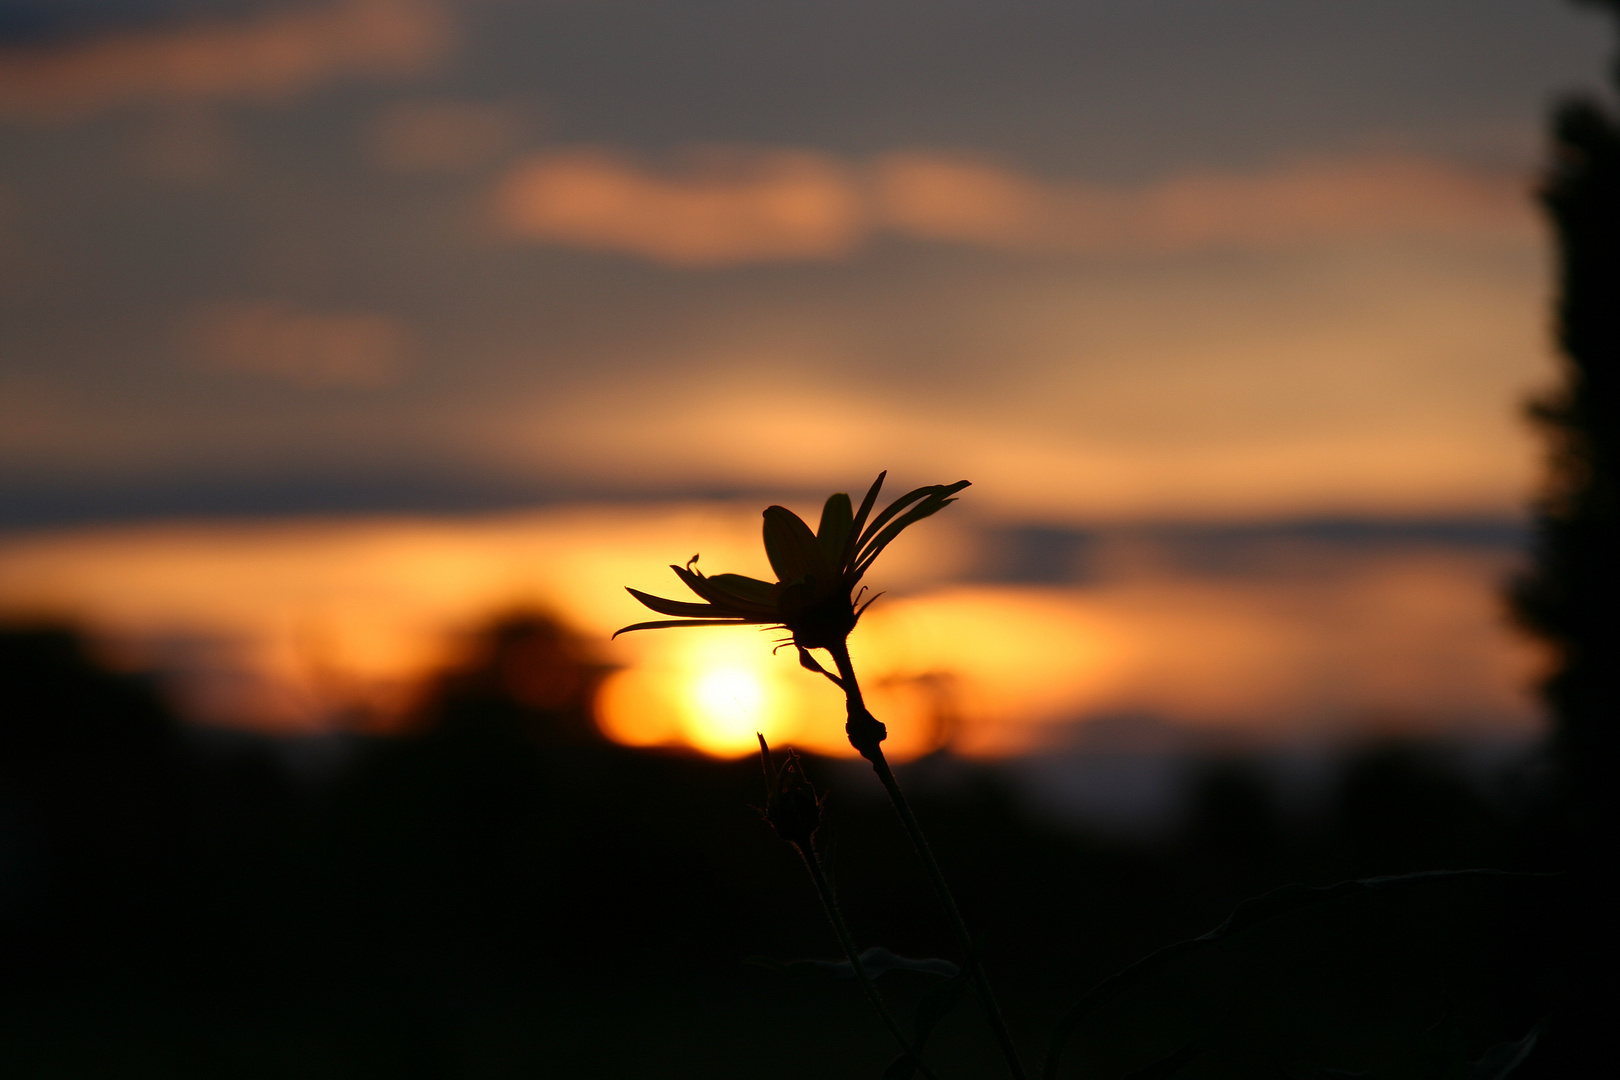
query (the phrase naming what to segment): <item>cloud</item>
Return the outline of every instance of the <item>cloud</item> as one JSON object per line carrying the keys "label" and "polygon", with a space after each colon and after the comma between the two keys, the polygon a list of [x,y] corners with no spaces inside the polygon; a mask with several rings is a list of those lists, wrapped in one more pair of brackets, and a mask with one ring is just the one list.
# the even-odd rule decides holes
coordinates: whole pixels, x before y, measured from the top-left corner
{"label": "cloud", "polygon": [[538,155],[522,163],[501,182],[494,197],[497,221],[515,236],[588,249],[624,252],[675,265],[704,266],[752,262],[835,258],[848,253],[861,239],[864,226],[860,185],[853,172],[828,155],[794,150],[715,150],[692,152],[682,168],[662,175],[649,172],[627,157],[603,149],[582,149]]}
{"label": "cloud", "polygon": [[192,314],[183,330],[195,359],[204,370],[270,378],[306,388],[378,388],[398,381],[407,349],[407,335],[398,321],[378,313],[329,313],[305,311],[282,301],[244,301],[211,305]]}
{"label": "cloud", "polygon": [[390,107],[377,120],[366,138],[371,158],[385,169],[407,172],[452,172],[481,166],[511,148],[520,136],[520,120],[513,110],[504,106],[466,102],[409,102]]}
{"label": "cloud", "polygon": [[675,173],[655,173],[604,149],[539,154],[518,166],[497,188],[496,217],[514,236],[587,249],[620,251],[679,266],[833,258],[848,255],[877,233],[1016,252],[1092,255],[1166,254],[1217,248],[1261,249],[1347,243],[1398,236],[1523,241],[1536,236],[1523,178],[1411,156],[1367,155],[1298,161],[1247,174],[1194,173],[1132,188],[1047,180],[974,157],[926,151],[895,152],[856,166],[813,151],[735,149]]}
{"label": "cloud", "polygon": [[1306,160],[1251,174],[1195,173],[1132,189],[1040,180],[969,158],[911,151],[883,156],[874,164],[875,224],[916,238],[962,242],[1004,249],[1095,254],[1180,251],[1216,247],[1273,247],[1405,234],[1451,237],[1524,235],[1532,225],[1524,181],[1519,176],[1473,172],[1445,162],[1393,155]]}
{"label": "cloud", "polygon": [[59,45],[14,47],[0,51],[0,116],[37,121],[70,121],[129,104],[227,100],[280,101],[346,76],[405,76],[429,69],[444,56],[452,38],[449,20],[436,0],[338,0],[324,7],[274,10],[249,21],[200,23],[156,30],[133,31]]}

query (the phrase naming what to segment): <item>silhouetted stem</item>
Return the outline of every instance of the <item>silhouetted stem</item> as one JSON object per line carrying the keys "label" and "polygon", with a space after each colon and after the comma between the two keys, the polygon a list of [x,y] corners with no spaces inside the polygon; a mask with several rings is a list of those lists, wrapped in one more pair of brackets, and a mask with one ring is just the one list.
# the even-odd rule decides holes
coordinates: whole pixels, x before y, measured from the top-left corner
{"label": "silhouetted stem", "polygon": [[[926,839],[885,757],[877,740],[856,741],[858,731],[871,730],[882,731],[881,725],[867,711],[846,645],[828,649],[835,661],[845,694],[850,720],[851,743],[869,760],[886,790],[954,931],[965,957],[974,956],[974,945],[963,918]],[[991,1026],[1014,1080],[1024,1080],[1025,1074],[999,1006],[981,964],[974,964],[970,977],[986,1011]]]}
{"label": "silhouetted stem", "polygon": [[797,843],[793,845],[798,850],[809,872],[828,918],[865,993],[905,1055],[909,1057],[919,1072],[928,1080],[938,1080],[910,1044],[867,972],[837,905],[836,899],[816,853]]}

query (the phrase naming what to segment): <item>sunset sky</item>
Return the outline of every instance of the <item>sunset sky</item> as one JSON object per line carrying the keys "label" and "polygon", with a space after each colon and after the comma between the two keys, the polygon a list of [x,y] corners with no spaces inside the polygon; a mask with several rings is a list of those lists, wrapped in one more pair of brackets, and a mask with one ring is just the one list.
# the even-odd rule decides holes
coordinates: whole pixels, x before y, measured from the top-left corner
{"label": "sunset sky", "polygon": [[[963,521],[923,544],[869,650],[902,686],[948,671],[989,697],[980,749],[1026,747],[1029,726],[1107,712],[1276,727],[1289,717],[1428,716],[1526,731],[1533,658],[1503,629],[1495,590],[1511,568],[1540,457],[1521,405],[1553,381],[1548,240],[1532,200],[1551,102],[1601,84],[1610,33],[1594,11],[1553,0],[1086,0],[1076,3],[404,0],[9,0],[0,7],[0,538],[0,609],[67,616],[158,642],[218,635],[214,675],[307,684],[309,626],[374,690],[433,660],[436,638],[503,603],[546,602],[595,634],[627,614],[619,583],[658,588],[708,522],[718,530],[704,557],[741,552],[765,499],[798,505],[892,469],[898,484],[974,480]],[[680,663],[689,689],[747,706],[734,669],[660,643],[614,654],[642,674]],[[1031,634],[1019,662],[1047,666],[1029,700],[1010,700],[1021,673],[938,630],[999,619]],[[1033,535],[1119,555],[1103,572],[1004,573],[1008,548]],[[1235,535],[1251,568],[1235,575],[1164,547]],[[695,735],[642,699],[663,726],[624,738],[747,744],[749,728]],[[259,694],[252,708],[296,726],[318,715]],[[1342,529],[1325,539],[1288,523],[1327,521]],[[563,551],[602,552],[625,557],[562,564]]]}
{"label": "sunset sky", "polygon": [[789,4],[331,0],[306,2],[11,0],[0,15],[0,481],[9,525],[179,512],[495,508],[546,499],[823,489],[889,466],[907,479],[972,476],[986,505],[1041,518],[1517,513],[1536,465],[1517,403],[1548,380],[1546,241],[1530,200],[1548,103],[1600,79],[1608,34],[1593,12],[1553,0]]}

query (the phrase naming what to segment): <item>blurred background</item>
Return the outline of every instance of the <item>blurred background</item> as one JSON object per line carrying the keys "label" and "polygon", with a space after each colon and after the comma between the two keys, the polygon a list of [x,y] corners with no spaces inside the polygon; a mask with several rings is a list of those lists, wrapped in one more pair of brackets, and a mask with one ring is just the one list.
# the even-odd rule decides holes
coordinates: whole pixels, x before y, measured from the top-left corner
{"label": "blurred background", "polygon": [[[785,4],[438,0],[5,0],[0,6],[0,754],[0,1037],[28,1076],[822,1076],[883,1067],[886,1045],[851,984],[808,984],[740,961],[835,951],[794,857],[760,821],[755,731],[812,753],[811,777],[829,788],[828,858],[860,938],[914,954],[950,953],[879,792],[843,739],[840,697],[748,628],[608,635],[645,613],[621,587],[678,596],[671,562],[767,577],[758,512],[773,501],[813,516],[827,492],[972,480],[960,503],[898,540],[868,580],[885,593],[851,639],[872,703],[1009,996],[1015,1030],[1029,1040],[1094,979],[1274,885],[1442,867],[1536,866],[1548,715],[1536,691],[1559,657],[1510,619],[1506,583],[1527,573],[1544,449],[1523,405],[1558,386],[1553,236],[1536,205],[1554,102],[1602,87],[1612,34],[1597,10],[1550,0]],[[965,1071],[993,1048],[964,1030],[951,1050]]]}

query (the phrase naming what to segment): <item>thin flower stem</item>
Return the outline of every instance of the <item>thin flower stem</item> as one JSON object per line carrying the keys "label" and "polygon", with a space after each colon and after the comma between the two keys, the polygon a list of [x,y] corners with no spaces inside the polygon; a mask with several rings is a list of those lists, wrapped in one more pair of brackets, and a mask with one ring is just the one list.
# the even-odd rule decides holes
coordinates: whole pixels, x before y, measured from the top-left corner
{"label": "thin flower stem", "polygon": [[[858,750],[871,761],[874,770],[885,788],[955,933],[964,955],[973,956],[974,945],[964,920],[927,841],[878,743],[874,741]],[[971,977],[1014,1080],[1025,1080],[1025,1074],[998,1003],[981,964],[974,964]],[[869,717],[846,645],[841,644],[829,650],[838,668],[851,718]]]}
{"label": "thin flower stem", "polygon": [[836,898],[816,852],[796,843],[795,847],[807,867],[828,918],[865,993],[900,1047],[902,1053],[909,1057],[918,1071],[928,1080],[938,1079],[926,1065],[918,1052],[914,1051],[895,1018],[865,968],[836,902]]}

